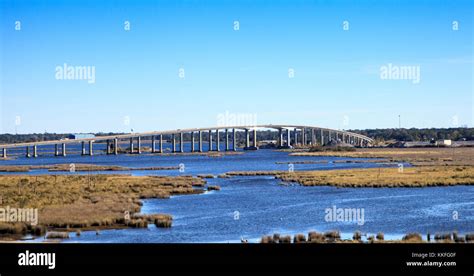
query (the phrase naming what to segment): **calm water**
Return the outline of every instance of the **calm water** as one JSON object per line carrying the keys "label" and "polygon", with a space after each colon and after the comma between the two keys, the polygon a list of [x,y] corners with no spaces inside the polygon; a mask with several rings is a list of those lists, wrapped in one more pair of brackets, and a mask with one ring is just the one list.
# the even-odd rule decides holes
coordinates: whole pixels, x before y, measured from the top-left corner
{"label": "calm water", "polygon": [[[474,231],[474,187],[468,186],[421,188],[384,188],[378,189],[362,188],[308,187],[296,185],[285,185],[278,180],[267,176],[206,179],[209,184],[221,186],[221,190],[198,195],[175,196],[169,199],[149,199],[144,201],[142,213],[168,213],[174,216],[173,227],[169,229],[161,229],[151,225],[146,229],[104,230],[98,236],[93,232],[84,232],[79,238],[71,234],[71,239],[65,242],[115,242],[150,243],[195,242],[240,242],[241,237],[255,242],[263,235],[277,232],[283,234],[305,233],[311,230],[323,231],[335,229],[340,230],[344,237],[350,237],[355,230],[374,234],[382,230],[387,238],[399,238],[404,234],[410,232],[431,233],[457,230],[461,233]],[[277,164],[276,162],[355,160],[348,158],[298,157],[290,156],[286,153],[268,150],[258,150],[239,155],[216,157],[181,155],[171,156],[131,155],[81,157],[81,156],[26,158],[21,157],[16,160],[4,161],[0,164],[45,164],[68,163],[92,163],[102,165],[120,165],[134,168],[156,166],[177,166],[182,163],[185,169],[183,173],[177,170],[165,171],[139,171],[123,172],[139,175],[219,174],[230,171],[255,170],[288,170],[288,164]],[[358,225],[357,221],[333,222],[325,220],[326,208],[363,208],[364,225]],[[347,168],[362,168],[386,166],[386,164],[370,163],[328,163],[326,164],[294,164],[294,170],[323,170]],[[453,212],[458,212],[458,219],[453,219]],[[36,171],[31,173],[47,173],[44,171]],[[396,164],[392,164],[395,170]]]}

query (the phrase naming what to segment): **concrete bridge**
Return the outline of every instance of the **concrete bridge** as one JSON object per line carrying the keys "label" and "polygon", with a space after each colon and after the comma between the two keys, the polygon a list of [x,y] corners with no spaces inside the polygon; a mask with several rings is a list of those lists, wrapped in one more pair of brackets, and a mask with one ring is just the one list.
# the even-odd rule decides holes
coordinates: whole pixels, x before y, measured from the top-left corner
{"label": "concrete bridge", "polygon": [[[205,128],[179,129],[175,130],[124,134],[108,136],[98,136],[93,138],[56,140],[24,143],[8,144],[0,145],[1,154],[0,158],[7,158],[9,149],[25,148],[25,157],[38,157],[38,147],[54,145],[54,156],[67,156],[67,145],[81,144],[81,155],[94,155],[94,143],[106,143],[105,153],[115,155],[119,154],[119,143],[126,141],[129,145],[128,153],[142,154],[142,139],[148,138],[151,142],[151,153],[164,153],[163,143],[167,137],[171,144],[171,152],[184,152],[185,133],[191,146],[190,152],[203,152],[203,134],[206,135],[208,145],[207,151],[236,151],[239,142],[236,132],[244,133],[243,150],[258,150],[257,131],[262,130],[278,130],[277,148],[290,148],[296,146],[314,145],[316,144],[325,145],[334,140],[347,143],[359,147],[367,147],[372,145],[373,139],[363,135],[346,131],[312,126],[294,125],[269,125],[239,126],[224,126]],[[225,145],[222,150],[221,143]]]}

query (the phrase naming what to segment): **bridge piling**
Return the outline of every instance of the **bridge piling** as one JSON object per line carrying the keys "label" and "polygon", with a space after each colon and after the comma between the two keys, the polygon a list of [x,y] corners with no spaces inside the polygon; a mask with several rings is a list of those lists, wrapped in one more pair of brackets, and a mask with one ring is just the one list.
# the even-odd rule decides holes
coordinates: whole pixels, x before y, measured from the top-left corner
{"label": "bridge piling", "polygon": [[117,155],[118,153],[118,139],[116,138],[115,137],[113,145],[114,149],[114,155]]}
{"label": "bridge piling", "polygon": [[291,137],[290,133],[291,135],[291,131],[288,127],[287,129],[287,143],[286,143],[288,147],[291,147]]}
{"label": "bridge piling", "polygon": [[141,154],[141,138],[139,135],[137,138],[137,154]]}
{"label": "bridge piling", "polygon": [[62,152],[61,154],[64,158],[67,154],[66,153],[66,145],[64,142],[62,145]]}
{"label": "bridge piling", "polygon": [[159,136],[159,152],[162,153],[163,153],[163,136],[161,133]]}
{"label": "bridge piling", "polygon": [[89,155],[92,156],[93,156],[93,141],[91,141],[93,140],[89,141]]}
{"label": "bridge piling", "polygon": [[253,146],[256,150],[258,146],[257,139],[257,130],[255,129],[253,129]]}
{"label": "bridge piling", "polygon": [[324,146],[324,133],[323,129],[320,129],[320,145],[323,146]]}
{"label": "bridge piling", "polygon": [[225,132],[225,151],[229,151],[229,143],[228,134],[228,130],[226,127]]}
{"label": "bridge piling", "polygon": [[303,146],[306,145],[306,137],[307,139],[306,134],[306,128],[302,128],[302,144]]}
{"label": "bridge piling", "polygon": [[278,144],[281,149],[283,146],[283,132],[281,128],[277,131],[279,131],[278,140]]}
{"label": "bridge piling", "polygon": [[4,148],[2,150],[2,158],[5,159],[7,158],[7,150],[8,149]]}
{"label": "bridge piling", "polygon": [[198,131],[198,148],[199,152],[203,152],[202,141],[202,131]]}
{"label": "bridge piling", "polygon": [[31,157],[29,153],[29,146],[26,146],[26,152],[25,156],[28,158],[30,158]]}
{"label": "bridge piling", "polygon": [[247,129],[245,129],[246,143],[246,148],[249,148],[250,147],[250,143],[249,130]]}
{"label": "bridge piling", "polygon": [[212,151],[213,150],[212,139],[212,130],[209,130],[209,146],[208,151]]}
{"label": "bridge piling", "polygon": [[234,127],[232,130],[233,134],[232,135],[233,139],[232,137],[233,140],[232,145],[233,151],[236,151],[236,146],[237,148],[236,141],[236,132]]}
{"label": "bridge piling", "polygon": [[191,134],[191,152],[195,152],[195,137],[194,132],[189,133]]}
{"label": "bridge piling", "polygon": [[176,138],[174,132],[172,135],[172,152],[175,153],[176,151]]}
{"label": "bridge piling", "polygon": [[294,145],[297,146],[298,144],[298,139],[297,141],[298,136],[297,132],[297,128],[295,128],[294,131]]}
{"label": "bridge piling", "polygon": [[106,140],[106,155],[109,155],[110,153],[110,140]]}
{"label": "bridge piling", "polygon": [[184,152],[184,146],[183,141],[184,143],[183,139],[184,141],[183,137],[183,133],[181,131],[179,134],[179,139],[180,147],[179,152],[182,152],[180,153]]}
{"label": "bridge piling", "polygon": [[219,133],[219,129],[216,129],[216,151],[218,151],[219,153],[220,149],[220,142]]}
{"label": "bridge piling", "polygon": [[132,154],[134,153],[134,146],[133,137],[131,137],[130,140],[130,149],[129,153]]}
{"label": "bridge piling", "polygon": [[153,134],[151,137],[152,140],[151,145],[151,153],[155,153],[156,151],[156,146],[155,137]]}

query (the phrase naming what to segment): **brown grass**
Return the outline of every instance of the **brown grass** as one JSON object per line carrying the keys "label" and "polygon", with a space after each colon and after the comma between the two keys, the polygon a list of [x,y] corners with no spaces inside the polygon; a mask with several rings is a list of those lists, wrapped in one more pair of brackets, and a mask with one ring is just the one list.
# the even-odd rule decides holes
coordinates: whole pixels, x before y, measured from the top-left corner
{"label": "brown grass", "polygon": [[[201,193],[203,190],[195,190],[192,185],[204,185],[204,180],[189,176],[170,177],[160,176],[95,175],[91,176],[83,175],[58,175],[28,176],[22,175],[8,176],[2,175],[0,179],[0,196],[3,200],[2,205],[19,208],[38,208],[39,226],[44,226],[53,229],[82,229],[89,230],[101,228],[146,227],[149,222],[161,227],[170,227],[172,219],[170,215],[138,216],[133,215],[140,211],[142,203],[139,199],[150,198],[166,198],[176,194],[190,194]],[[0,234],[33,232],[33,229],[25,231],[26,226],[22,223],[2,223],[0,227]],[[126,219],[125,213],[132,214],[130,220]]]}
{"label": "brown grass", "polygon": [[402,241],[410,243],[418,243],[422,242],[422,238],[420,234],[418,233],[408,233],[410,234],[406,234],[402,239]]}
{"label": "brown grass", "polygon": [[54,232],[49,232],[47,233],[45,238],[48,239],[69,239],[69,233],[67,232],[56,232],[52,231]]}
{"label": "brown grass", "polygon": [[405,168],[402,173],[396,168],[351,169],[347,170],[317,171],[305,171],[289,173],[274,173],[277,177],[286,182],[296,182],[305,186],[327,186],[350,187],[416,187],[437,186],[470,185],[474,184],[474,167],[460,166],[424,166],[422,167],[415,167]]}
{"label": "brown grass", "polygon": [[306,238],[305,234],[296,234],[294,237],[293,242],[296,243],[304,243],[306,242]]}
{"label": "brown grass", "polygon": [[314,156],[364,158],[380,158],[385,159],[391,162],[408,162],[414,165],[421,166],[446,165],[451,165],[460,166],[458,165],[470,166],[474,166],[474,148],[470,147],[464,147],[460,148],[361,148],[351,152],[332,151],[314,152],[296,152],[289,154],[295,156]]}
{"label": "brown grass", "polygon": [[355,231],[357,232],[354,232],[353,236],[353,240],[360,241],[361,241],[362,235],[360,231]]}
{"label": "brown grass", "polygon": [[325,242],[325,238],[323,234],[313,231],[312,231],[308,233],[308,242],[315,243],[321,243]]}

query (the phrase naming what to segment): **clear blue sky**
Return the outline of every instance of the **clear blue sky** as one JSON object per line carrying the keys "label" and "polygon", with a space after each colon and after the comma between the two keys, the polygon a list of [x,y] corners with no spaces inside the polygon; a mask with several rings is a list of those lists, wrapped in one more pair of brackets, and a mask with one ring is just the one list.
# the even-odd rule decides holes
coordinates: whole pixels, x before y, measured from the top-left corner
{"label": "clear blue sky", "polygon": [[[473,1],[406,0],[402,1],[296,1],[292,0],[272,1],[76,1],[30,0],[20,1],[0,0],[0,84],[0,133],[131,131],[145,131],[216,125],[219,114],[256,115],[259,124],[279,123],[316,125],[341,129],[382,128],[398,127],[398,115],[401,115],[402,127],[449,127],[474,124],[473,91]],[[380,78],[380,67],[388,64],[420,66],[420,84],[405,80],[384,80]],[[95,66],[95,84],[81,80],[56,80],[55,69],[65,63],[74,66]],[[131,31],[124,31],[124,23],[129,20]],[[342,30],[345,19],[349,22],[349,31]],[[460,22],[458,30],[453,30],[452,21]],[[185,79],[178,78],[180,68],[184,69]],[[287,77],[289,68],[294,69],[294,78]],[[234,21],[240,21],[240,30],[234,30]],[[21,22],[21,30],[15,30],[17,20]],[[130,119],[130,124],[124,123],[126,116]],[[15,124],[17,115],[22,121]]]}

